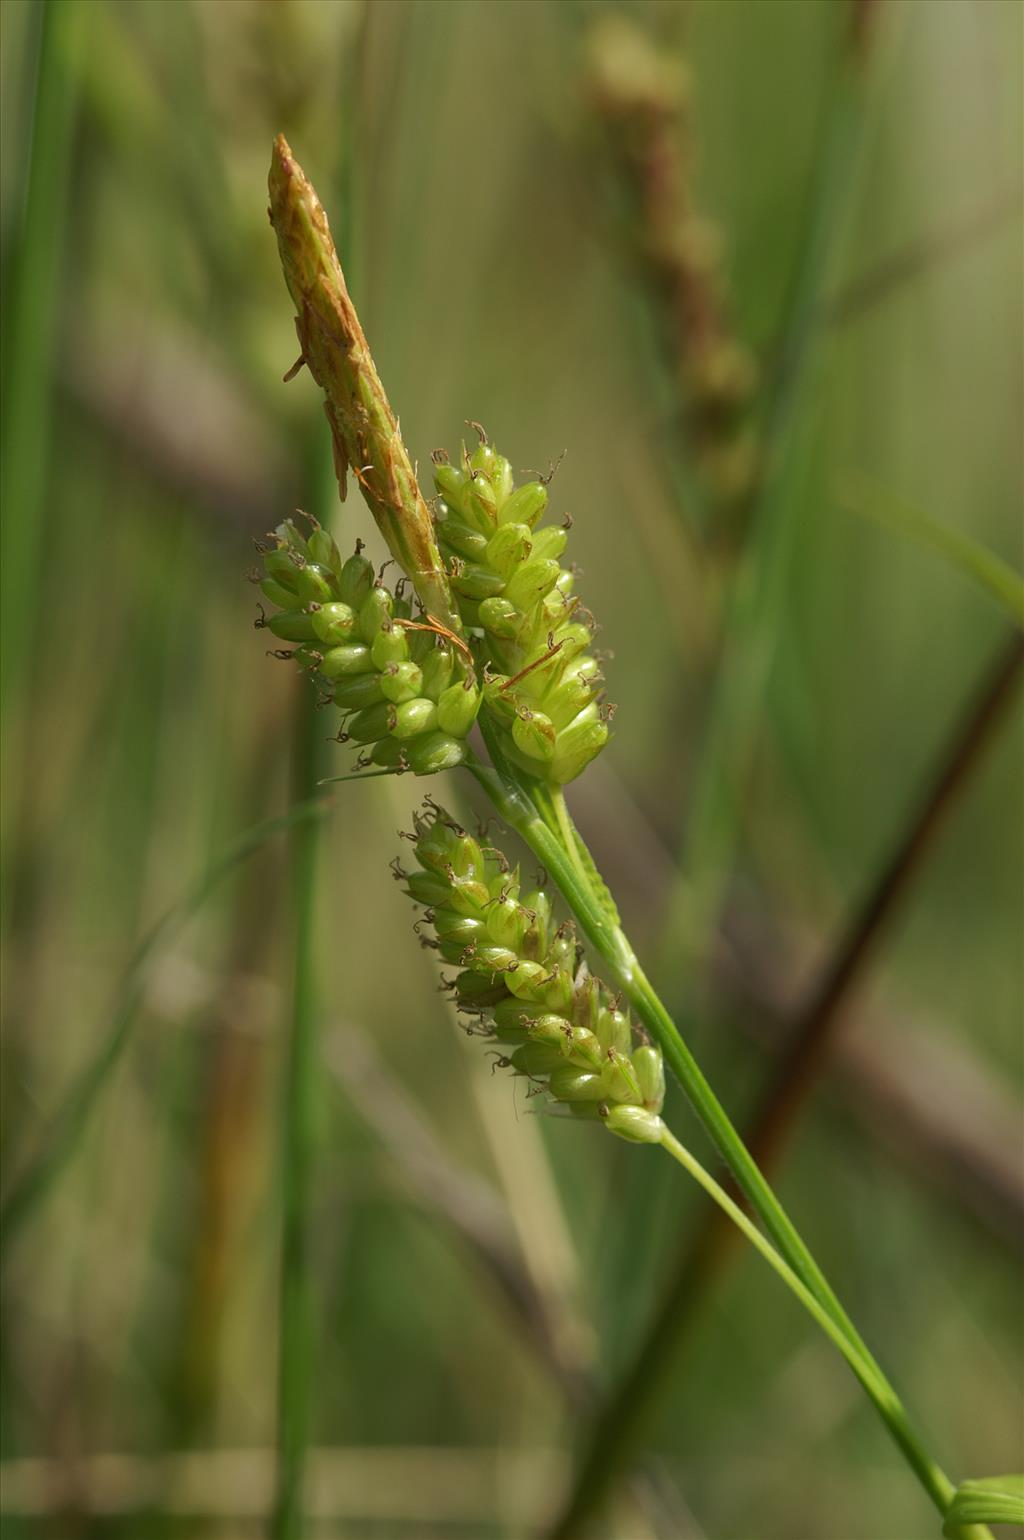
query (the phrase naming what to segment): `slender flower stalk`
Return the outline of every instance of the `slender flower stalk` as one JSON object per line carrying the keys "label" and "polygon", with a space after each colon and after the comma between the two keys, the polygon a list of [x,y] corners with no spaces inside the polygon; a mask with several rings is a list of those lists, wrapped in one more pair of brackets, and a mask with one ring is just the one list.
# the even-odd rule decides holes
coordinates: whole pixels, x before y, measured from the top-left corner
{"label": "slender flower stalk", "polygon": [[[539,892],[520,899],[518,873],[436,810],[413,835],[421,871],[407,878],[412,896],[427,905],[435,935],[425,940],[464,968],[452,987],[498,1042],[501,1060],[542,1086],[575,1117],[596,1117],[625,1138],[663,1146],[716,1198],[845,1355],[937,1510],[945,1517],[956,1489],[925,1449],[897,1397],[721,1105],[636,958],[597,867],[569,817],[561,786],[580,772],[608,738],[597,669],[588,651],[593,625],[571,596],[572,578],[559,564],[564,535],[537,527],[547,498],[538,482],[515,489],[509,465],[485,442],[455,468],[439,457],[435,515],[440,545],[348,296],[319,202],[283,140],[277,140],[271,174],[272,214],[298,319],[304,361],[325,391],[340,479],[351,466],[396,558],[415,587],[426,614],[410,627],[456,649],[467,680],[478,672],[483,685],[474,707],[489,764],[465,744],[470,722],[462,723],[450,764],[466,764],[503,819],[540,859],[581,930],[608,969],[608,987],[592,979],[567,930],[552,930],[549,901]],[[354,570],[314,532],[307,538],[285,524],[265,556],[264,594],[283,610],[270,627],[298,642],[299,662],[335,690],[326,658],[355,644],[368,654],[360,672],[371,692],[400,684],[390,668],[423,667],[415,657],[392,658],[389,627],[404,619],[379,583],[348,592],[346,573]],[[661,1123],[662,1057],[674,1073],[765,1232],[759,1230]],[[368,733],[361,722],[356,734],[385,772],[434,768],[391,744],[399,720],[394,698],[386,693]],[[442,703],[423,693],[425,721]],[[981,1540],[987,1531],[963,1529],[962,1534]]]}

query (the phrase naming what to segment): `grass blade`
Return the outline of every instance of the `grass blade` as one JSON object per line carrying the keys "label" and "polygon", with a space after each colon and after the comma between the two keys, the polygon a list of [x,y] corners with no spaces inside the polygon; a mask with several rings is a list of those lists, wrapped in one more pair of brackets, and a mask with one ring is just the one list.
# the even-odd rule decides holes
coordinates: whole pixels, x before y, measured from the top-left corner
{"label": "grass blade", "polygon": [[[283,1221],[279,1302],[277,1484],[270,1530],[273,1540],[299,1540],[304,1531],[304,1481],[310,1430],[315,1347],[309,1249],[309,1231],[317,1101],[320,1073],[316,1018],[315,908],[320,830],[310,826],[296,831],[291,850],[294,927],[292,1014],[284,1108],[282,1161]],[[363,51],[365,12],[358,32],[348,46],[346,108],[343,120],[338,175],[341,221],[339,249],[351,268],[355,105],[359,61]],[[292,765],[294,794],[298,797],[314,796],[325,775],[323,731],[312,692],[303,681],[297,705]],[[334,480],[336,462],[316,434],[309,473],[315,510],[326,529],[335,503]]]}
{"label": "grass blade", "polygon": [[980,587],[1008,613],[1017,626],[1024,628],[1024,578],[999,556],[969,534],[942,522],[893,493],[858,475],[849,477],[840,493],[840,503],[855,514],[875,521],[936,551],[965,576]]}
{"label": "grass blade", "polygon": [[686,816],[687,830],[680,870],[687,872],[688,884],[680,882],[667,913],[662,975],[677,988],[689,963],[707,958],[709,939],[718,916],[740,830],[744,791],[763,715],[762,704],[778,646],[779,619],[795,549],[801,499],[788,470],[799,463],[803,438],[814,425],[809,390],[817,311],[863,139],[863,62],[851,54],[845,58],[830,101],[812,195],[808,230],[794,278],[778,356],[762,409],[762,434],[767,466],[750,511],[750,533],[731,590],[721,662]]}
{"label": "grass blade", "polygon": [[40,8],[38,68],[23,217],[8,303],[10,326],[4,369],[2,506],[4,510],[2,576],[2,679],[5,696],[17,679],[28,650],[34,604],[35,581],[44,530],[43,509],[51,431],[51,367],[58,310],[75,112],[76,53],[87,8],[76,0],[46,0]]}

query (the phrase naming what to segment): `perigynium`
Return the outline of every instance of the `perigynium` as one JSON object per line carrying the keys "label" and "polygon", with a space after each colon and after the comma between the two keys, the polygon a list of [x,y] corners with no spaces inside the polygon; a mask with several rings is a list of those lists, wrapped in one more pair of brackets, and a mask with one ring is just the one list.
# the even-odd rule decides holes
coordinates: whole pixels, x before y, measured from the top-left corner
{"label": "perigynium", "polygon": [[[346,286],[322,206],[284,139],[277,138],[270,175],[271,215],[292,300],[303,363],[323,389],[341,495],[355,478],[403,576],[391,591],[358,549],[345,562],[324,529],[283,522],[264,551],[263,593],[278,611],[264,622],[345,714],[345,735],[364,746],[361,760],[385,774],[465,767],[537,858],[604,969],[604,981],[591,971],[571,925],[557,917],[544,889],[521,893],[518,871],[501,851],[470,836],[445,811],[430,803],[412,835],[418,870],[401,875],[433,934],[423,938],[459,971],[450,983],[460,1008],[508,1067],[580,1122],[598,1121],[622,1137],[666,1149],[722,1207],[846,1358],[923,1487],[944,1517],[957,1489],[928,1453],[903,1406],[722,1107],[645,974],[621,926],[615,905],[569,815],[561,787],[579,775],[609,738],[591,619],[575,595],[573,571],[560,565],[568,530],[541,522],[549,500],[543,481],[515,485],[510,464],[485,440],[455,463],[436,455],[434,508],[424,499]],[[672,1069],[761,1229],[668,1129],[662,1117],[664,1062]],[[985,1527],[954,1522],[945,1532],[983,1540]]]}

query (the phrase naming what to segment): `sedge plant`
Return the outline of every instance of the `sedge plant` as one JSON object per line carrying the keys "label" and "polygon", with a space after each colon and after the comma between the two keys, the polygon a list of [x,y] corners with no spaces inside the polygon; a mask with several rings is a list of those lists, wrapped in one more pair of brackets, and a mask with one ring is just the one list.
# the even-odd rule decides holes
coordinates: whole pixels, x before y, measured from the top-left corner
{"label": "sedge plant", "polygon": [[[340,736],[359,750],[350,777],[462,769],[477,780],[498,814],[544,865],[552,888],[523,892],[518,869],[502,850],[468,834],[446,810],[428,798],[411,834],[414,868],[394,867],[421,914],[422,937],[456,973],[446,980],[473,1033],[492,1045],[500,1063],[573,1121],[597,1122],[619,1138],[660,1149],[680,1164],[727,1214],[843,1355],[950,1532],[974,1540],[987,1536],[984,1505],[955,1506],[957,1488],[936,1461],[776,1195],[750,1155],[636,957],[605,883],[569,815],[563,791],[602,749],[610,734],[592,618],[575,591],[575,572],[561,561],[570,534],[566,524],[547,521],[548,489],[538,478],[517,486],[509,463],[482,434],[475,449],[434,456],[434,499],[424,498],[347,289],[323,208],[283,136],[273,145],[269,209],[296,318],[300,355],[292,374],[305,365],[324,394],[340,491],[355,479],[402,575],[392,587],[357,545],[347,559],[316,521],[285,520],[262,547],[262,596],[273,607],[258,619],[343,714]],[[666,1068],[676,1076],[746,1204],[736,1203],[662,1117]]]}

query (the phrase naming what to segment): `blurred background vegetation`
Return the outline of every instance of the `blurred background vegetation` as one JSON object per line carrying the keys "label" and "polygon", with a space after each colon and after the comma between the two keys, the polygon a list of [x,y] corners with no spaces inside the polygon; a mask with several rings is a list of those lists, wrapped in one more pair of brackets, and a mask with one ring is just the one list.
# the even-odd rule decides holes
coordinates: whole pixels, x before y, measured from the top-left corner
{"label": "blurred background vegetation", "polygon": [[[4,0],[2,19],[4,390],[4,1192],[60,1154],[6,1229],[1,1401],[3,1534],[237,1536],[264,1533],[274,1487],[281,1148],[293,944],[287,839],[270,838],[128,971],[139,943],[244,830],[287,810],[300,683],[253,631],[252,541],[298,504],[328,516],[344,549],[370,528],[359,498],[336,505],[319,402],[308,376],[280,383],[297,350],[264,195],[271,136],[282,129],[325,199],[382,376],[419,463],[479,418],[517,467],[559,466],[554,507],[571,510],[586,599],[603,624],[617,735],[569,799],[654,977],[741,1124],[793,1022],[821,1019],[821,982],[874,886],[898,899],[862,926],[866,947],[828,1007],[829,1054],[785,1071],[808,1094],[786,1111],[780,1191],[854,1316],[957,1480],[1021,1464],[1021,720],[1004,613],[963,568],[860,510],[884,491],[1021,567],[1021,7],[995,0],[585,4],[564,0]],[[314,1333],[307,1533],[394,1539],[539,1535],[561,1499],[590,1417],[565,1389],[618,1381],[634,1360],[704,1208],[667,1160],[540,1117],[456,1030],[386,866],[423,786],[404,779],[338,787],[320,839],[315,970],[318,1050],[309,1263]],[[938,1526],[838,1357],[754,1257],[740,1251],[697,1300],[649,1406],[639,1394],[624,1409],[641,1467],[593,1533],[782,1540],[925,1540]],[[937,837],[910,839],[957,734],[963,757]],[[1004,675],[989,734],[970,715],[999,657]],[[894,859],[910,841],[906,880],[891,890]]]}

